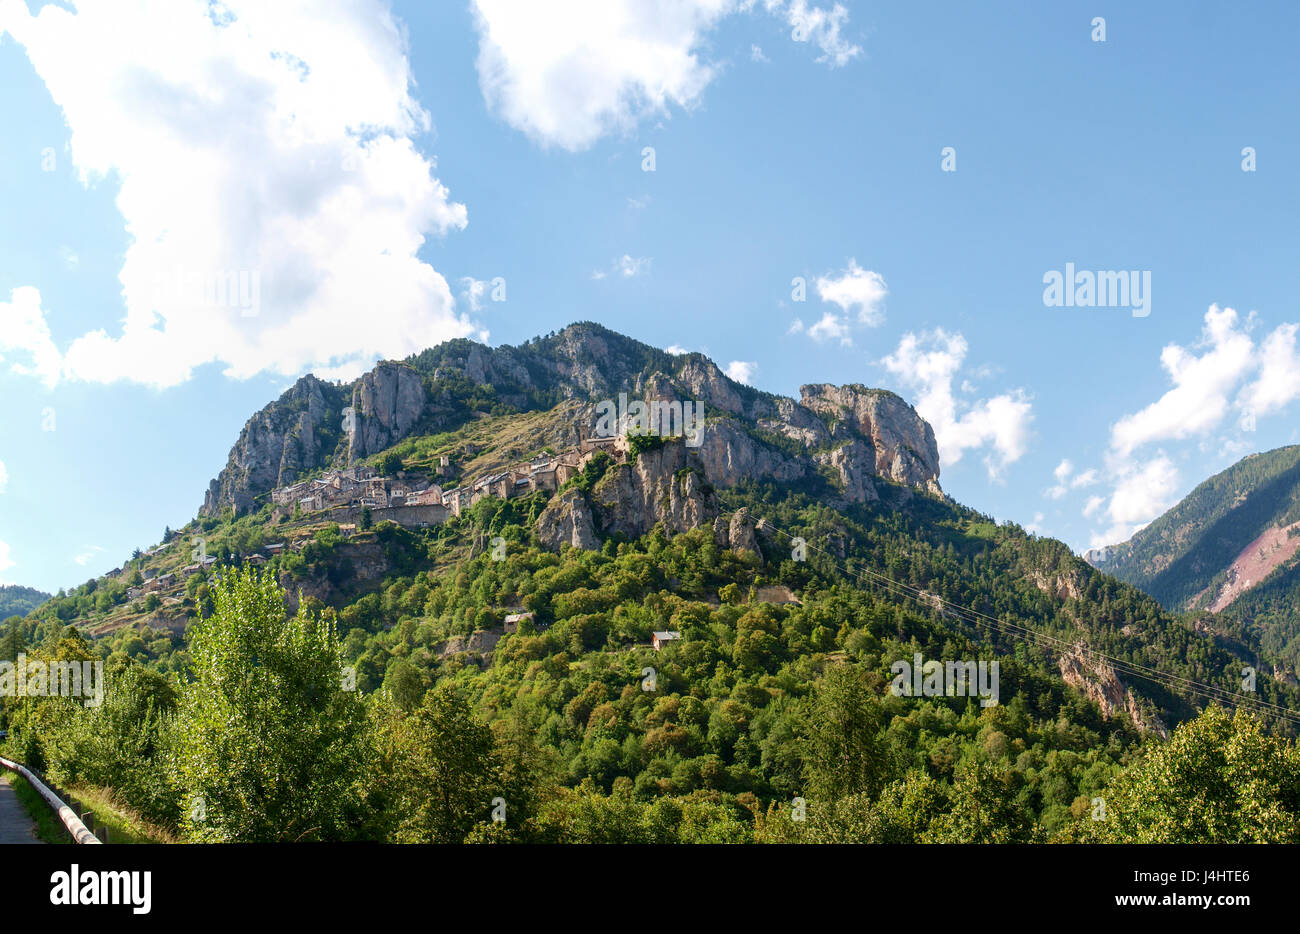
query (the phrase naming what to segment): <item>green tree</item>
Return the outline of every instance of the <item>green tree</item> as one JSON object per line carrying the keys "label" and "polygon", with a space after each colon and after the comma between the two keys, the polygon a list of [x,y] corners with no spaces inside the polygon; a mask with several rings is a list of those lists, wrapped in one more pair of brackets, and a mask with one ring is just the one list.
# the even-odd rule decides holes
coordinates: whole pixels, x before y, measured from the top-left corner
{"label": "green tree", "polygon": [[1292,742],[1264,733],[1259,720],[1239,708],[1232,718],[1219,706],[1211,706],[1196,719],[1180,725],[1167,743],[1152,746],[1144,758],[1127,769],[1101,795],[1105,809],[1091,808],[1080,820],[1079,836],[1088,841],[1124,843],[1229,843],[1300,842],[1300,753]]}
{"label": "green tree", "polygon": [[477,720],[466,698],[451,684],[445,683],[425,695],[423,702],[413,713],[397,722],[394,731],[393,781],[395,786],[394,803],[399,817],[396,835],[398,842],[439,843],[461,843],[477,822],[489,819],[496,787],[493,735],[488,727]]}
{"label": "green tree", "polygon": [[880,692],[864,670],[854,665],[837,664],[830,667],[817,683],[813,705],[807,717],[804,762],[810,796],[823,802],[854,794],[877,795],[895,772],[894,761],[882,735],[885,718],[880,701]]}
{"label": "green tree", "polygon": [[190,639],[191,679],[183,688],[176,726],[175,773],[182,796],[186,829],[195,840],[232,842],[347,839],[367,756],[364,708],[354,693],[342,690],[340,647],[331,621],[303,612],[288,619],[283,594],[272,575],[251,570],[227,571],[213,590],[214,613],[193,626]]}
{"label": "green tree", "polygon": [[376,471],[382,476],[393,476],[400,472],[403,466],[403,459],[400,453],[395,449],[390,449],[380,454],[375,463]]}
{"label": "green tree", "polygon": [[404,711],[409,712],[419,705],[426,690],[425,682],[416,666],[406,657],[399,657],[392,660],[388,667],[383,686],[392,694],[394,702]]}

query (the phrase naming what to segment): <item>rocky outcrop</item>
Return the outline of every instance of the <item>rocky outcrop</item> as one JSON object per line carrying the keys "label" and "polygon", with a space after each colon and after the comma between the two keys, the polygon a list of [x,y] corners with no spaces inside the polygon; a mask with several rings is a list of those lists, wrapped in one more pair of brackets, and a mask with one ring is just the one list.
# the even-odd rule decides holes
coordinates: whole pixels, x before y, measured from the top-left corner
{"label": "rocky outcrop", "polygon": [[557,551],[565,545],[587,550],[599,549],[600,541],[596,536],[591,507],[585,495],[578,489],[570,489],[562,492],[551,500],[538,518],[537,528],[539,540],[546,547]]}
{"label": "rocky outcrop", "polygon": [[[878,500],[883,481],[940,493],[938,453],[932,429],[907,403],[891,393],[858,386],[804,385],[799,401],[764,393],[733,381],[702,353],[671,355],[594,324],[582,323],[520,346],[491,348],[461,338],[400,362],[382,362],[352,385],[338,386],[305,376],[288,394],[252,418],[204,502],[203,513],[215,515],[230,505],[244,511],[275,487],[293,482],[305,470],[356,462],[395,445],[420,429],[449,430],[475,415],[457,402],[466,382],[491,387],[493,403],[522,410],[569,405],[585,413],[569,425],[574,431],[599,402],[620,397],[694,403],[706,418],[700,445],[689,450],[690,462],[707,486],[723,489],[751,479],[791,485],[825,478],[836,488],[825,495],[844,504]],[[597,533],[603,520],[611,530],[645,529],[662,520],[674,527],[716,515],[704,508],[703,490],[640,475],[627,480],[595,518]],[[558,524],[556,536],[592,541],[583,527]],[[351,405],[350,432],[339,445],[344,407]],[[645,514],[634,518],[630,502],[644,500]],[[538,444],[558,443],[538,437]]]}
{"label": "rocky outcrop", "polygon": [[349,440],[348,459],[350,463],[382,451],[407,437],[419,421],[424,411],[425,391],[418,373],[406,365],[384,362],[362,377],[355,387],[352,398],[354,427]]}
{"label": "rocky outcrop", "polygon": [[862,441],[856,439],[814,455],[814,461],[830,470],[846,498],[854,502],[867,502],[877,500],[879,496],[875,484],[876,475],[873,468],[875,453],[873,449]]}
{"label": "rocky outcrop", "polygon": [[741,508],[732,515],[729,525],[728,534],[729,545],[733,552],[739,555],[745,552],[759,553],[758,539],[755,530],[754,522],[747,508]]}
{"label": "rocky outcrop", "polygon": [[339,418],[342,389],[308,375],[300,379],[276,401],[249,419],[229,455],[227,465],[211,483],[200,511],[200,515],[217,515],[230,506],[242,513],[257,505],[258,497],[281,485],[292,481],[301,471],[322,466],[333,453],[333,441],[341,427],[334,422]]}
{"label": "rocky outcrop", "polygon": [[1079,690],[1098,705],[1104,717],[1109,718],[1123,711],[1140,731],[1155,733],[1163,738],[1168,738],[1168,730],[1158,716],[1146,710],[1132,690],[1124,685],[1106,660],[1085,653],[1080,645],[1058,658],[1058,667],[1064,681]]}
{"label": "rocky outcrop", "polygon": [[938,493],[939,455],[933,429],[911,406],[895,394],[881,390],[872,390],[858,385],[840,386],[814,384],[801,387],[801,405],[831,421],[830,432],[833,438],[858,436],[870,447],[870,471],[876,475],[905,485],[923,487]]}
{"label": "rocky outcrop", "polygon": [[597,528],[603,538],[613,533],[635,538],[645,534],[659,522],[671,533],[685,532],[711,521],[718,513],[719,507],[700,467],[698,455],[679,441],[640,453],[634,462],[613,466],[594,487],[590,497]]}

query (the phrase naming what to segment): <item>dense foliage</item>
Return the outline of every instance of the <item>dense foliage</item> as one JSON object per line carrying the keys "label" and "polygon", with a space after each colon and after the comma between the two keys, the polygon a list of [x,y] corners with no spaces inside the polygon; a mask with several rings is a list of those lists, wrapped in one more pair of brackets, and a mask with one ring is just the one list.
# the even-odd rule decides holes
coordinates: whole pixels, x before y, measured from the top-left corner
{"label": "dense foliage", "polygon": [[[1296,752],[1284,723],[1204,712],[1169,687],[1132,681],[1134,705],[1150,723],[1186,721],[1162,744],[1116,709],[1109,715],[1061,678],[1055,654],[995,623],[1010,619],[1162,671],[1231,687],[1241,659],[1137,591],[1086,567],[1064,547],[929,497],[838,512],[787,491],[756,488],[727,494],[771,521],[758,554],[719,547],[707,529],[554,554],[538,547],[532,530],[544,496],[483,501],[444,526],[412,532],[385,522],[351,541],[326,528],[301,552],[275,558],[263,576],[226,562],[194,587],[196,619],[185,636],[128,629],[88,643],[64,622],[89,593],[68,594],[0,631],[0,654],[106,658],[113,677],[105,704],[90,709],[57,699],[6,699],[0,708],[11,751],[64,781],[110,785],[143,814],[193,840],[383,839],[396,841],[723,842],[981,842],[1095,839],[1288,839],[1300,811],[1292,781]],[[985,707],[973,696],[899,697],[889,691],[891,662],[919,654],[929,659],[998,661],[1001,704]],[[205,530],[218,543],[253,534],[254,519],[246,516]],[[1261,677],[1259,698],[1297,707],[1293,689]],[[1225,816],[1198,824],[1184,812],[1213,795]],[[647,643],[655,629],[677,629],[683,638],[656,653]],[[786,533],[814,542],[806,561],[792,560]],[[388,569],[380,580],[355,573],[363,558]],[[512,634],[501,629],[506,613],[531,612]],[[792,597],[768,603],[758,595],[783,586]],[[953,615],[952,603],[978,610],[984,617]],[[1092,820],[1100,798],[1113,824]],[[853,568],[876,569],[891,581],[859,575]],[[505,540],[504,561],[486,543]]]}
{"label": "dense foliage", "polygon": [[7,619],[12,616],[25,616],[49,598],[50,594],[31,588],[18,585],[0,585],[0,620]]}

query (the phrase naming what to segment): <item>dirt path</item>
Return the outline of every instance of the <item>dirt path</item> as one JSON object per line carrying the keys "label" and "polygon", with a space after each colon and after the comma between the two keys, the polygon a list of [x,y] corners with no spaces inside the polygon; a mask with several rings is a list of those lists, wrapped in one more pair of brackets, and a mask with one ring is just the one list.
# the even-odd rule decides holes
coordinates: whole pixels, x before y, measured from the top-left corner
{"label": "dirt path", "polygon": [[35,827],[22,803],[18,799],[17,794],[8,780],[8,773],[0,774],[0,844],[35,844],[43,842],[35,836]]}

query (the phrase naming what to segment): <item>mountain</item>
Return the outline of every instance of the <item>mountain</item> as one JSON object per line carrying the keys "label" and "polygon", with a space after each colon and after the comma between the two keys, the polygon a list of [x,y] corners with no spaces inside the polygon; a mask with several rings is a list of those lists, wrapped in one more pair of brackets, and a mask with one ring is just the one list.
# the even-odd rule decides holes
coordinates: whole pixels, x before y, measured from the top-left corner
{"label": "mountain", "polygon": [[1300,661],[1300,492],[1300,444],[1250,455],[1199,485],[1188,496],[1125,543],[1090,553],[1087,557],[1094,566],[1142,589],[1171,610],[1194,610],[1216,615],[1214,627],[1225,632],[1237,627],[1257,642],[1265,655],[1294,669]]}
{"label": "mountain", "polygon": [[0,585],[0,620],[5,620],[14,615],[25,616],[49,599],[51,595],[32,588],[15,585]]}
{"label": "mountain", "polygon": [[845,499],[856,502],[876,497],[875,477],[940,493],[938,453],[933,431],[906,402],[890,392],[857,386],[802,386],[800,401],[764,393],[732,380],[703,354],[671,355],[592,323],[580,323],[520,346],[492,348],[466,340],[452,341],[399,362],[384,362],[349,385],[330,384],[308,375],[247,422],[221,473],[211,483],[199,514],[244,513],[265,503],[268,493],[314,471],[351,466],[410,437],[453,431],[483,417],[554,410],[566,401],[578,404],[548,429],[554,444],[578,443],[573,425],[587,421],[600,401],[630,397],[702,404],[708,418],[696,453],[708,482],[731,486],[742,476],[800,483],[820,472],[833,479]]}
{"label": "mountain", "polygon": [[[419,732],[455,702],[485,724],[473,740],[518,776],[544,761],[544,792],[509,791],[512,839],[617,841],[674,839],[769,840],[781,820],[763,818],[811,789],[810,821],[842,840],[825,802],[847,787],[883,821],[921,788],[927,814],[886,832],[854,823],[854,840],[1027,841],[1067,832],[1144,748],[1217,702],[1256,710],[1264,729],[1293,736],[1300,689],[1287,669],[1261,670],[1255,694],[1242,698],[1240,669],[1261,664],[1254,634],[1167,610],[1137,587],[1094,569],[1064,544],[991,519],[943,494],[933,430],[904,399],[879,389],[811,383],[790,399],[735,383],[703,354],[672,355],[587,322],[513,348],[453,341],[401,361],[387,361],[347,386],[306,377],[247,421],[195,520],[110,574],[68,592],[0,631],[0,651],[88,652],[180,682],[195,678],[209,622],[225,620],[235,570],[256,568],[289,610],[324,616],[340,639],[322,658],[340,658],[369,704],[400,706],[390,713],[412,751],[457,747],[458,737],[439,743]],[[905,696],[894,692],[896,666],[918,658],[995,670],[995,705],[943,685]],[[681,434],[603,433],[602,418],[642,400],[680,405]],[[177,827],[178,804],[159,790],[180,786],[159,757],[127,798],[168,827]],[[58,734],[56,709],[42,725],[52,739],[24,735],[57,776],[76,774],[78,745]],[[270,594],[254,627],[238,612],[228,621],[244,634],[284,623]],[[378,819],[357,829],[372,839],[431,838]],[[259,698],[260,710],[297,711],[309,706],[292,694]],[[78,725],[76,736],[111,737],[122,719]],[[966,828],[943,816],[965,809],[999,816]],[[425,810],[418,780],[398,821]],[[292,688],[294,678],[254,679],[257,692]],[[0,726],[25,713],[0,700]],[[850,757],[837,729],[857,730]],[[473,813],[451,838],[473,832]]]}

